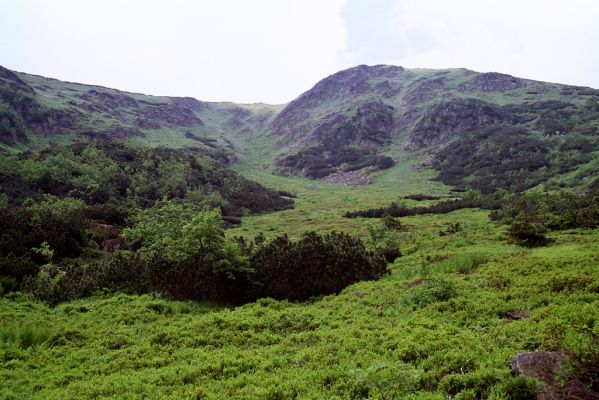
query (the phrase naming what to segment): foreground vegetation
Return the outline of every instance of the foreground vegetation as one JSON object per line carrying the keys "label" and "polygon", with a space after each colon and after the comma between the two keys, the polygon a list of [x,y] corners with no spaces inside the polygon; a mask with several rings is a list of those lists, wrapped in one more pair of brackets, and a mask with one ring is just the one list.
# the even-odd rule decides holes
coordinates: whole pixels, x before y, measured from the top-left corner
{"label": "foreground vegetation", "polygon": [[[224,238],[217,211],[174,198],[120,217],[128,249],[116,256],[99,249],[99,259],[91,257],[89,249],[72,254],[52,243],[18,241],[39,270],[38,279],[24,287],[41,300],[53,281],[93,283],[86,291],[58,298],[53,290],[44,302],[30,294],[8,290],[0,299],[0,398],[195,398],[195,399],[535,399],[539,382],[511,375],[510,359],[521,351],[551,350],[573,355],[562,381],[578,380],[589,386],[589,360],[597,360],[593,341],[599,335],[599,233],[593,225],[580,222],[596,221],[594,197],[570,197],[562,210],[553,197],[526,197],[528,205],[517,204],[519,197],[490,214],[490,211],[467,207],[484,203],[458,203],[444,199],[456,196],[438,182],[429,181],[429,171],[412,169],[408,164],[377,173],[375,184],[364,189],[313,183],[298,177],[260,176],[249,167],[248,177],[295,194],[295,209],[244,217],[242,225],[229,230]],[[65,222],[74,209],[95,215],[85,199],[40,197],[39,203],[24,203],[29,221],[47,218],[38,230],[50,225],[56,211]],[[517,223],[543,224],[544,247],[523,247],[511,229]],[[347,210],[376,209],[395,202],[401,210],[419,210],[402,214],[398,219],[383,213],[375,218],[343,218]],[[85,275],[96,269],[81,266],[104,264],[104,275]],[[324,268],[304,269],[304,265],[336,266],[323,275]],[[343,231],[363,238],[363,242],[345,234],[326,234],[327,231]],[[198,291],[197,283],[208,284],[211,292]],[[211,244],[194,242],[194,238],[211,238]],[[198,293],[217,293],[224,297],[197,296]],[[196,275],[177,275],[177,271],[196,271]],[[587,212],[568,214],[566,211],[588,209]],[[102,232],[91,230],[98,241]],[[393,262],[387,267],[381,257]]]}
{"label": "foreground vegetation", "polygon": [[[391,276],[378,281],[354,284],[340,294],[315,299],[304,304],[264,299],[234,309],[205,303],[173,302],[151,295],[100,295],[51,307],[17,294],[0,299],[3,397],[10,398],[95,398],[109,397],[286,399],[291,398],[404,398],[445,399],[449,393],[458,398],[519,398],[511,390],[524,385],[510,374],[509,359],[520,351],[569,349],[584,353],[588,331],[598,334],[599,287],[598,274],[599,235],[593,230],[572,230],[550,235],[556,241],[548,247],[529,249],[506,243],[506,227],[489,223],[487,211],[461,210],[445,215],[425,215],[402,218],[406,231],[400,233],[404,255],[393,264]],[[456,221],[463,223],[461,232],[441,237],[437,230]]]}

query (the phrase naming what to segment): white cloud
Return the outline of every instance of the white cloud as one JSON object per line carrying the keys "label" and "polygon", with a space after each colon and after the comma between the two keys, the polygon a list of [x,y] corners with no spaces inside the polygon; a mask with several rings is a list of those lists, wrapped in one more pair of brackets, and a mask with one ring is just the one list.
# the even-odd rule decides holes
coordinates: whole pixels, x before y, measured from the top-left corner
{"label": "white cloud", "polygon": [[395,44],[401,51],[395,57],[392,50],[383,62],[412,67],[436,68],[455,67],[464,67],[480,71],[497,71],[534,79],[599,87],[599,2],[592,0],[549,1],[537,0],[459,0],[445,1],[423,0],[385,0],[389,5],[384,14],[386,26],[393,26]]}
{"label": "white cloud", "polygon": [[280,103],[289,101],[327,75],[352,65],[384,63],[427,68],[464,67],[481,71],[497,71],[534,79],[599,87],[599,1],[591,0],[458,0],[104,0],[0,0],[0,64],[13,69],[62,79],[160,95],[194,96],[198,99]]}
{"label": "white cloud", "polygon": [[[292,1],[270,0],[246,1],[242,0],[198,1],[172,0],[167,1],[121,0],[86,1],[68,0],[10,2],[1,0],[0,26],[0,52],[7,67],[72,81],[100,84],[126,90],[165,95],[186,95],[205,100],[230,100],[244,102],[262,101],[279,103],[289,101],[323,77],[341,68],[338,55],[345,45],[345,28],[339,13],[343,0],[312,0]],[[15,21],[11,27],[7,25],[10,20]]]}

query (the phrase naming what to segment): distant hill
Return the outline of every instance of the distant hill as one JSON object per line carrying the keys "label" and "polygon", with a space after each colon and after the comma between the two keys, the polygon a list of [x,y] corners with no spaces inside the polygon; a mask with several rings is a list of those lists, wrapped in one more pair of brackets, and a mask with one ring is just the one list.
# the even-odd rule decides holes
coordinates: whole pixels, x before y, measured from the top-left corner
{"label": "distant hill", "polygon": [[150,96],[125,92],[107,88],[73,83],[16,72],[0,67],[0,141],[5,147],[33,148],[50,144],[90,139],[123,140],[152,146],[163,145],[210,156],[225,163],[234,160],[236,151],[230,138],[235,135],[247,135],[264,127],[266,121],[278,111],[281,107],[260,104],[244,105],[204,102],[191,98]]}
{"label": "distant hill", "polygon": [[523,79],[499,73],[479,73],[464,69],[431,70],[382,65],[370,66],[361,65],[330,75],[287,105],[244,104],[203,102],[192,98],[160,97],[122,92],[117,90],[71,83],[0,69],[0,141],[7,152],[90,138],[128,141],[150,146],[163,145],[209,156],[224,163],[234,162],[239,157],[254,157],[246,151],[250,146],[267,146],[261,154],[269,154],[269,162],[279,174],[297,174],[317,179],[351,170],[361,173],[391,168],[407,153],[421,159],[420,167],[437,169],[440,180],[459,189],[472,188],[489,193],[499,188],[518,191],[543,183],[560,186],[598,187],[599,170],[599,90]]}

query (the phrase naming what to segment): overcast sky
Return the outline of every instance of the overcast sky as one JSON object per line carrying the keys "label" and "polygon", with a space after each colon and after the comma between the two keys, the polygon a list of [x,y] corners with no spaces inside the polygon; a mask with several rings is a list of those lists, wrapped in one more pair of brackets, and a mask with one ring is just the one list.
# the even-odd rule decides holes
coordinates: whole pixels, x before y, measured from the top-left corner
{"label": "overcast sky", "polygon": [[108,86],[124,90],[158,95],[191,96],[202,100],[279,103],[288,102],[329,74],[354,65],[379,63],[428,68],[463,67],[479,71],[497,71],[528,78],[599,88],[599,1],[595,0],[279,0],[44,0],[0,0],[0,65],[16,70],[70,81]]}

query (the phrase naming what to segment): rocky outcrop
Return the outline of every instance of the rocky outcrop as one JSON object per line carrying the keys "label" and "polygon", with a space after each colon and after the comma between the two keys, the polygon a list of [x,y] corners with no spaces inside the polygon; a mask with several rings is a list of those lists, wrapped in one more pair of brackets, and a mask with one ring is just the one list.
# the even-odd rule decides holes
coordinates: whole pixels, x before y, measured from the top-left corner
{"label": "rocky outcrop", "polygon": [[414,84],[412,84],[403,98],[403,101],[408,104],[417,104],[440,97],[446,94],[448,90],[445,85],[445,77],[438,77],[440,78],[419,80]]}
{"label": "rocky outcrop", "polygon": [[339,171],[325,177],[321,179],[321,182],[326,183],[337,184],[351,186],[362,186],[370,184],[373,178],[367,173],[360,173],[356,171]]}
{"label": "rocky outcrop", "polygon": [[66,109],[47,109],[43,111],[39,111],[36,115],[29,120],[29,128],[36,133],[43,136],[55,136],[73,131],[84,118],[83,114],[78,110],[74,108],[68,108]]}
{"label": "rocky outcrop", "polygon": [[[381,65],[373,66],[360,65],[356,67],[341,71],[322,80],[309,90],[290,103],[274,118],[269,127],[271,134],[279,136],[281,141],[288,142],[302,136],[309,135],[316,127],[305,122],[312,117],[312,111],[318,111],[319,107],[327,106],[336,99],[342,99],[346,101],[380,91],[384,97],[389,97],[397,88],[391,85],[389,81],[385,84],[385,78],[392,78],[405,71],[403,67]],[[375,85],[371,84],[372,79],[381,81]]]}
{"label": "rocky outcrop", "polygon": [[21,91],[29,94],[33,94],[35,93],[34,89],[22,80],[17,74],[10,70],[0,66],[0,88],[4,88],[13,91]]}
{"label": "rocky outcrop", "polygon": [[173,97],[171,103],[174,107],[185,108],[189,109],[195,112],[200,112],[207,108],[206,103],[205,103],[194,98],[188,97]]}
{"label": "rocky outcrop", "polygon": [[392,85],[389,80],[385,80],[380,82],[374,86],[374,91],[381,94],[380,95],[384,98],[388,99],[397,96],[403,90],[402,86],[396,83]]}
{"label": "rocky outcrop", "polygon": [[391,143],[395,126],[394,111],[393,107],[386,105],[381,100],[373,100],[359,104],[353,114],[348,114],[335,113],[331,114],[325,118],[323,123],[314,129],[305,142],[311,144],[323,143],[328,147],[337,147],[356,143],[363,148],[374,148],[387,145]]}
{"label": "rocky outcrop", "polygon": [[113,125],[107,129],[95,132],[88,132],[87,135],[95,139],[112,140],[121,140],[126,138],[135,137],[145,137],[145,134],[140,130],[133,127],[129,127],[120,125]]}
{"label": "rocky outcrop", "polygon": [[539,400],[563,400],[560,394],[559,385],[555,378],[562,373],[563,364],[566,359],[565,354],[558,352],[541,351],[520,353],[512,358],[510,364],[514,375],[521,375],[536,379],[544,384],[539,393]]}
{"label": "rocky outcrop", "polygon": [[472,79],[458,86],[458,90],[462,92],[482,91],[483,92],[506,91],[520,88],[524,86],[525,84],[524,80],[505,74],[492,72],[490,73],[485,73],[477,75]]}
{"label": "rocky outcrop", "polygon": [[483,101],[471,99],[463,100],[454,99],[450,101],[437,104],[430,108],[416,124],[405,146],[406,150],[418,150],[430,146],[447,142],[452,136],[478,128],[496,124],[502,121],[502,117],[498,109]]}
{"label": "rocky outcrop", "polygon": [[121,93],[112,93],[105,91],[99,91],[95,89],[91,89],[86,93],[80,96],[81,99],[89,102],[95,105],[99,104],[109,110],[116,110],[123,107],[132,108],[138,107],[137,101],[131,96]]}
{"label": "rocky outcrop", "polygon": [[151,120],[161,125],[166,124],[179,127],[188,127],[194,125],[203,125],[203,123],[195,114],[194,110],[185,106],[175,102],[174,104],[167,104],[161,103],[153,105],[147,105],[142,109],[140,111],[141,116],[145,119]]}

